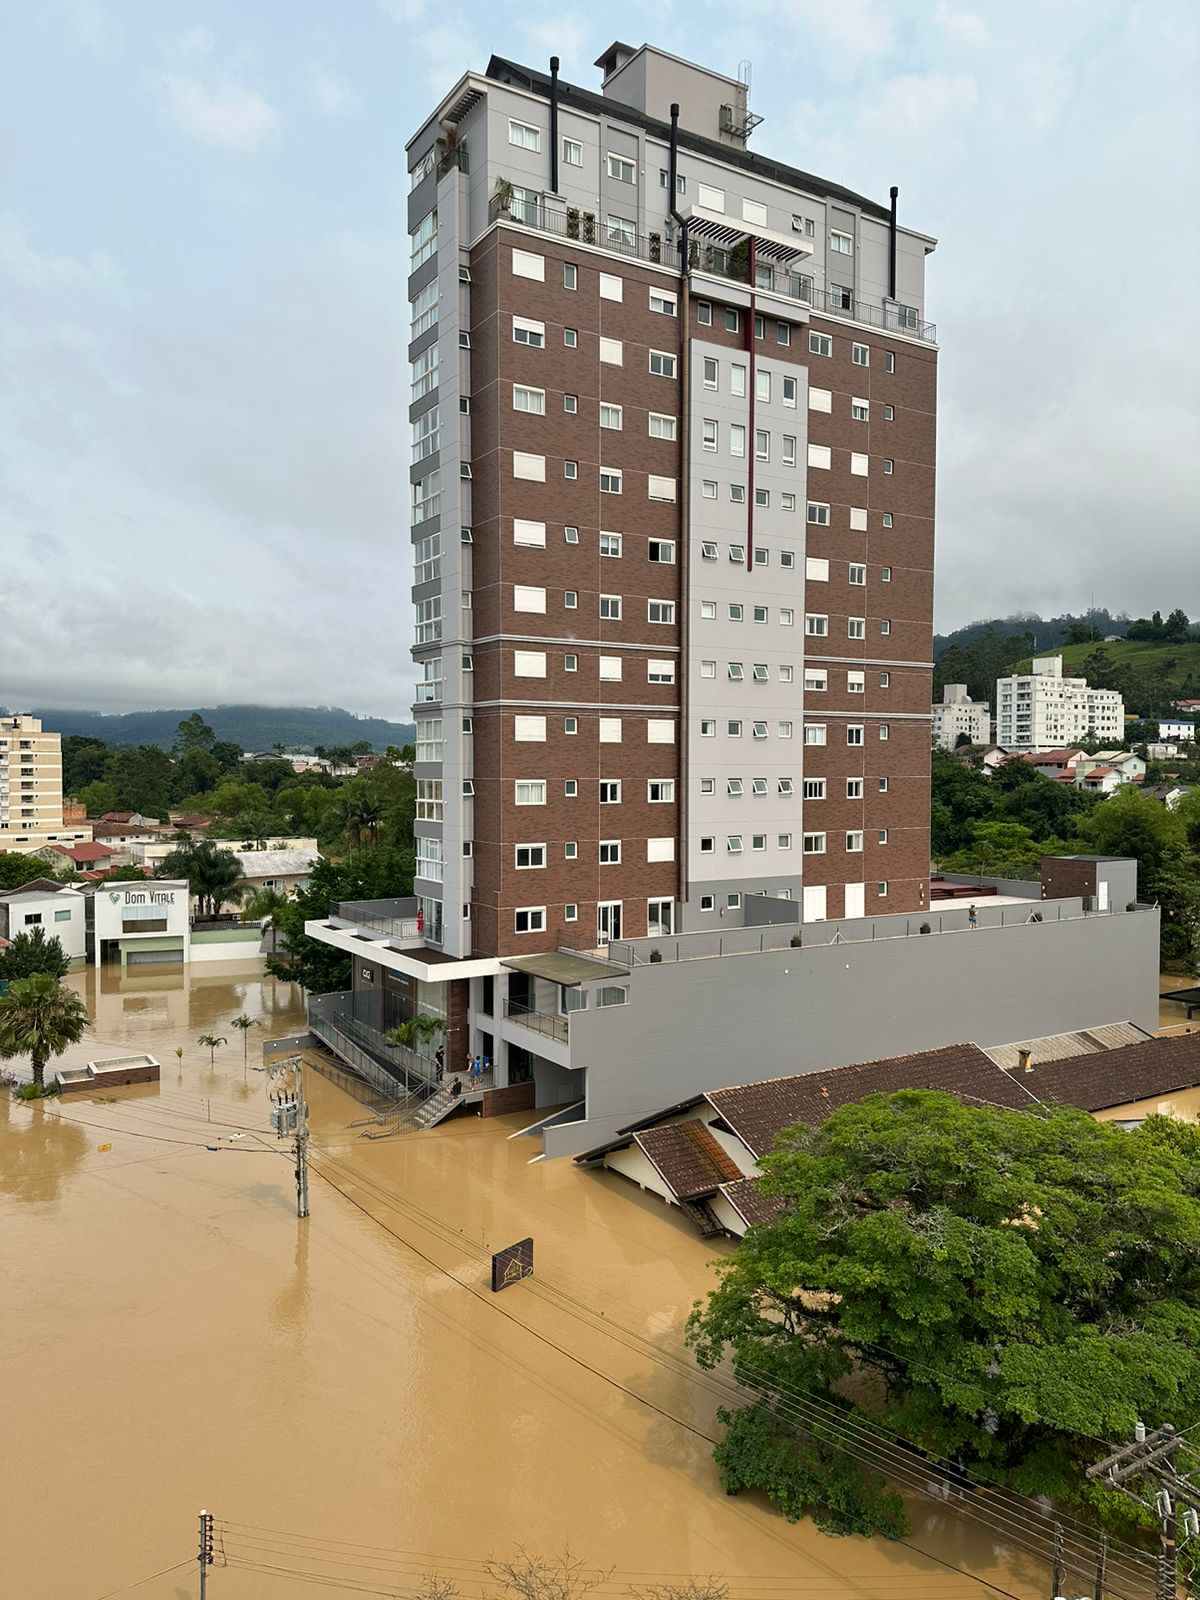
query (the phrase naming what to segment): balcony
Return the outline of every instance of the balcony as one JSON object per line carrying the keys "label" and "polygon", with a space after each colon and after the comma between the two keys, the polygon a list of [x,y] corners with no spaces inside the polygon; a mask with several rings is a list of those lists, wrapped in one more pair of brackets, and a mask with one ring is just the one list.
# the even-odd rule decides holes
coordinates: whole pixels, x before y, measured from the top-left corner
{"label": "balcony", "polygon": [[505,1004],[505,1017],[512,1021],[560,1044],[567,1045],[569,1041],[569,1022],[567,1017],[537,1012],[521,1001],[508,1000]]}
{"label": "balcony", "polygon": [[398,899],[357,902],[342,902],[337,904],[334,914],[338,919],[401,940],[415,942],[424,939],[424,929],[416,909],[415,897],[406,897]]}
{"label": "balcony", "polygon": [[[621,256],[664,267],[677,274],[680,270],[680,250],[665,233],[653,231],[646,235],[623,231],[609,233],[598,213],[494,194],[489,203],[489,223],[501,220],[542,233],[590,245]],[[759,261],[753,288],[799,302],[820,314],[936,343],[936,324],[913,318],[907,307],[866,305],[859,301],[845,307],[837,293],[816,288],[808,276]],[[689,268],[750,287],[748,251],[715,245],[693,238],[689,246]]]}

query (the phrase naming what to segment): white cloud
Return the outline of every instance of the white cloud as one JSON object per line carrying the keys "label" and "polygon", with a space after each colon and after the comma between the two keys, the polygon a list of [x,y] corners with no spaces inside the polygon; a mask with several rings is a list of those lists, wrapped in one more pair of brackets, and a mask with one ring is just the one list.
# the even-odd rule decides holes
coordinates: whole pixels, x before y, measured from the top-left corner
{"label": "white cloud", "polygon": [[342,115],[355,108],[359,98],[346,82],[318,63],[311,68],[310,79],[312,95],[317,108],[330,115]]}
{"label": "white cloud", "polygon": [[203,143],[227,150],[254,150],[274,142],[282,127],[282,114],[258,91],[235,82],[221,69],[205,68],[189,72],[176,67],[159,74],[158,86],[168,111],[181,131]]}
{"label": "white cloud", "polygon": [[945,0],[940,0],[934,14],[934,22],[951,45],[974,49],[978,48],[988,42],[988,30],[985,22],[978,14],[950,4]]}

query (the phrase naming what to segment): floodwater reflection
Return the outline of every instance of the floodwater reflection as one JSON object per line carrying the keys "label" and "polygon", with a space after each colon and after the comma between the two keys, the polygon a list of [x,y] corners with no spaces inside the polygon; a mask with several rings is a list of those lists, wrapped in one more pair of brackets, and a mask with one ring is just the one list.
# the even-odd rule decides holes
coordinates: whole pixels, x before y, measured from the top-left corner
{"label": "floodwater reflection", "polygon": [[[259,1044],[303,1028],[299,993],[250,967],[193,978],[81,973],[70,978],[96,1012],[83,1060],[110,1047],[151,1051],[164,1066],[157,1091],[74,1097],[49,1108],[0,1104],[0,1402],[12,1471],[0,1492],[0,1594],[38,1600],[124,1590],[155,1600],[191,1592],[192,1572],[146,1576],[192,1558],[199,1507],[236,1523],[318,1539],[433,1553],[467,1575],[492,1554],[564,1548],[646,1585],[658,1574],[711,1573],[739,1579],[738,1592],[832,1600],[960,1599],[985,1575],[1021,1600],[1043,1600],[1048,1579],[994,1553],[988,1538],[941,1507],[921,1508],[915,1540],[954,1565],[949,1569],[902,1545],[825,1538],[805,1524],[790,1526],[754,1496],[724,1497],[710,1457],[715,1399],[679,1358],[681,1328],[691,1302],[711,1284],[714,1246],[622,1180],[557,1162],[531,1166],[519,1116],[454,1119],[428,1134],[363,1140],[364,1106],[312,1072],[312,1218],[296,1219],[291,1150],[268,1133]],[[225,1535],[232,1564],[212,1576],[222,1600],[288,1600],[300,1585],[263,1569],[279,1561],[245,1533]],[[539,1278],[494,1298],[487,1289],[486,1251],[533,1233]],[[376,1588],[412,1590],[422,1569],[374,1571]],[[233,1016],[260,1017],[245,1069]],[[229,1036],[211,1069],[199,1033]],[[336,1571],[309,1558],[309,1577]]]}

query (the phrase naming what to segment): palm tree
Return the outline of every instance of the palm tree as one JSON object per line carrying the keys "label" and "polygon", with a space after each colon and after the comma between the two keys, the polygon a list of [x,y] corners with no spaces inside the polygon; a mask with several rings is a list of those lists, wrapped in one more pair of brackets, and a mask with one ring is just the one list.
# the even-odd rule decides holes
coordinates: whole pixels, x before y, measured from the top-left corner
{"label": "palm tree", "polygon": [[215,920],[225,903],[239,904],[246,892],[241,865],[233,851],[220,849],[213,840],[205,839],[183,842],[165,858],[160,869],[161,876],[186,878],[197,901],[197,908],[202,917],[206,910]]}
{"label": "palm tree", "polygon": [[271,930],[271,954],[277,953],[277,937],[276,914],[290,903],[289,896],[277,890],[263,888],[254,892],[241,910],[244,921],[264,920],[270,922]]}
{"label": "palm tree", "polygon": [[255,1020],[244,1013],[232,1019],[231,1025],[240,1030],[243,1040],[244,1070],[247,1064],[248,1054],[248,1031],[256,1024]]}
{"label": "palm tree", "polygon": [[370,795],[359,798],[355,805],[356,819],[360,828],[365,830],[372,845],[378,844],[379,826],[385,814],[384,807],[378,799]]}
{"label": "palm tree", "polygon": [[199,1035],[198,1042],[201,1046],[210,1049],[210,1068],[215,1064],[215,1049],[224,1045],[228,1042],[227,1038],[210,1034]]}
{"label": "palm tree", "polygon": [[0,1057],[7,1059],[26,1054],[31,1058],[34,1085],[39,1091],[45,1088],[44,1075],[47,1061],[81,1039],[89,1020],[83,1002],[71,991],[62,988],[55,977],[48,973],[38,973],[25,978],[14,979],[0,1000]]}

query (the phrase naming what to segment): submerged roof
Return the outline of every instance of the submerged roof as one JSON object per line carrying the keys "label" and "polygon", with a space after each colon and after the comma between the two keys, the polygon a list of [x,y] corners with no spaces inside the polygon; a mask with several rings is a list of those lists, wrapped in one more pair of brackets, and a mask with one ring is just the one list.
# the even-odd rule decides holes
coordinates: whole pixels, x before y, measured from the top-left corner
{"label": "submerged roof", "polygon": [[635,1135],[634,1140],[678,1200],[685,1200],[713,1194],[722,1183],[740,1180],[741,1170],[731,1156],[723,1149],[710,1130],[698,1118],[682,1122],[659,1126]]}

